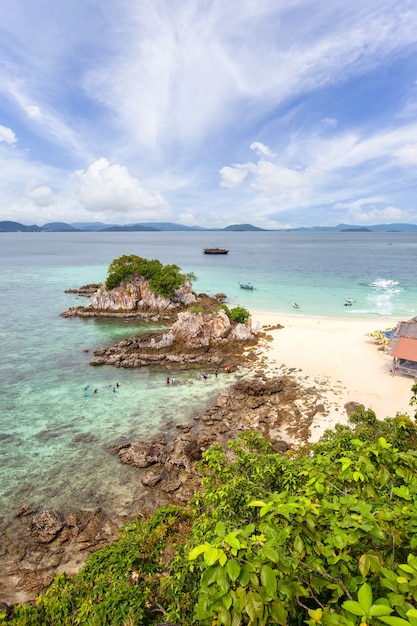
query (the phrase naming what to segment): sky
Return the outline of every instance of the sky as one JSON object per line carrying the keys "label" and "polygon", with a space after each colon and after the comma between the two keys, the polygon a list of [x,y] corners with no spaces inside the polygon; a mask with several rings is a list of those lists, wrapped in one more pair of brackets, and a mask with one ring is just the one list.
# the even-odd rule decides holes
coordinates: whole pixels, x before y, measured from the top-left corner
{"label": "sky", "polygon": [[70,223],[100,221],[109,224],[128,224],[164,221],[208,228],[247,223],[266,229],[353,224],[417,223],[417,2],[411,0],[61,0],[0,0],[0,219],[40,225],[55,221]]}

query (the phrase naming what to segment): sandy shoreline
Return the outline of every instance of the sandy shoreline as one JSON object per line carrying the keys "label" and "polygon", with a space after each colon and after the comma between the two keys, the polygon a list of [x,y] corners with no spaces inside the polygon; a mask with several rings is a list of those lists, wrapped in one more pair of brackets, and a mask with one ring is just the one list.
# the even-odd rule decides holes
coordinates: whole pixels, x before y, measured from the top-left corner
{"label": "sandy shoreline", "polygon": [[401,320],[392,318],[340,318],[307,316],[297,313],[292,315],[276,313],[254,312],[252,316],[252,328],[270,327],[280,324],[285,328],[267,331],[274,339],[259,349],[267,364],[265,373],[271,374],[292,371],[309,386],[316,386],[322,390],[327,413],[312,424],[310,441],[317,441],[326,428],[331,428],[337,423],[347,423],[344,405],[348,402],[360,402],[366,407],[374,410],[378,418],[393,417],[398,413],[411,414],[410,400],[413,378],[400,375],[391,376],[392,357],[377,344],[367,333],[393,327]]}

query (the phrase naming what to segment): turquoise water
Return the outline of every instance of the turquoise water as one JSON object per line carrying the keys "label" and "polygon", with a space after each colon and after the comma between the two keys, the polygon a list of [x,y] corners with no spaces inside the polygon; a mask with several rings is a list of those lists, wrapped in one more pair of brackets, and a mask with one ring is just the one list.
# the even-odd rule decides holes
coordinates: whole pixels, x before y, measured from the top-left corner
{"label": "turquoise water", "polygon": [[[190,420],[208,405],[219,391],[232,380],[229,376],[211,377],[204,383],[195,372],[174,371],[178,386],[166,386],[166,372],[156,369],[121,370],[110,367],[92,368],[89,363],[96,348],[149,329],[131,321],[61,318],[60,313],[70,307],[89,302],[72,294],[64,294],[65,289],[104,280],[109,262],[123,254],[135,254],[179,265],[183,271],[194,271],[198,278],[194,284],[195,291],[211,294],[225,292],[230,306],[242,305],[253,311],[294,313],[293,302],[299,303],[298,314],[408,319],[417,313],[417,234],[379,233],[354,233],[191,233],[24,233],[0,234],[1,393],[0,398],[0,501],[2,517],[8,519],[23,502],[37,509],[53,507],[63,510],[100,506],[109,511],[133,513],[136,499],[143,493],[137,471],[120,464],[110,451],[110,446],[118,441],[149,438],[170,420],[182,423]],[[227,247],[230,251],[227,256],[206,256],[201,251],[206,246]],[[256,289],[247,292],[239,288],[238,282],[251,281]],[[343,306],[347,297],[355,300],[351,307]]]}

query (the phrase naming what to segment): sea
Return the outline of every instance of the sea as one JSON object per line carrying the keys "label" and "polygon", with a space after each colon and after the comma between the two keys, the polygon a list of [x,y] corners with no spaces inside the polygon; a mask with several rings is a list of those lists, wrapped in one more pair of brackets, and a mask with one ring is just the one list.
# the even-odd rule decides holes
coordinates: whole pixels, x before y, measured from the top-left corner
{"label": "sea", "polygon": [[[38,511],[53,507],[64,513],[74,509],[92,509],[98,506],[110,513],[136,515],[138,501],[144,492],[136,469],[121,464],[110,449],[117,442],[151,438],[169,422],[190,423],[237,374],[201,377],[197,371],[171,370],[177,381],[175,385],[166,385],[167,372],[159,368],[119,369],[109,366],[93,367],[89,364],[96,348],[111,345],[122,339],[153,328],[131,320],[63,318],[59,314],[73,306],[88,305],[89,300],[65,291],[105,280],[110,262],[123,255],[134,254],[166,264],[176,263],[182,271],[195,273],[194,292],[212,295],[225,293],[229,307],[242,306],[251,311],[320,316],[381,318],[381,328],[385,318],[409,319],[417,314],[417,233],[353,233],[192,231],[188,232],[150,232],[0,233],[0,381],[0,520],[8,522],[23,503]],[[229,249],[228,255],[203,255],[204,247],[223,247]],[[252,282],[253,291],[240,289],[239,282]]]}

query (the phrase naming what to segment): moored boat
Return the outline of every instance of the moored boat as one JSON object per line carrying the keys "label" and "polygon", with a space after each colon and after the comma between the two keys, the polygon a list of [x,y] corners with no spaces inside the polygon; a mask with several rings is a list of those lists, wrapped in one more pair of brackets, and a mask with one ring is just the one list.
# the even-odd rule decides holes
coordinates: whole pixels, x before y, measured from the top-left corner
{"label": "moored boat", "polygon": [[249,282],[250,283],[240,283],[239,281],[240,288],[248,290],[252,290],[254,289],[253,285]]}
{"label": "moored boat", "polygon": [[229,250],[221,248],[204,248],[203,250],[204,254],[228,254]]}

